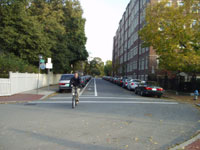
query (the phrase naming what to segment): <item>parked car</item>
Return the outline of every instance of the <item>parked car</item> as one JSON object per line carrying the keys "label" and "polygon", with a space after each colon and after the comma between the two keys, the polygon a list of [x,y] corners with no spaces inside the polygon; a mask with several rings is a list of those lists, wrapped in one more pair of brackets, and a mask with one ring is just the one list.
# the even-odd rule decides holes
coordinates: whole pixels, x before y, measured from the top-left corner
{"label": "parked car", "polygon": [[138,85],[135,89],[135,94],[138,94],[142,96],[148,96],[146,95],[151,96],[157,96],[158,98],[162,97],[163,93],[164,93],[164,89],[162,87],[158,86],[153,82],[149,82],[147,83],[142,83]]}
{"label": "parked car", "polygon": [[85,75],[87,76],[83,76],[85,77],[87,82],[89,82],[90,81],[92,77],[89,75]]}
{"label": "parked car", "polygon": [[116,77],[113,78],[113,83],[117,84],[117,82],[118,78]]}
{"label": "parked car", "polygon": [[131,80],[129,79],[123,79],[122,82],[122,86],[123,88],[127,88],[128,82]]}
{"label": "parked car", "polygon": [[124,80],[122,78],[118,78],[117,81],[117,85],[122,86],[123,84],[122,80]]}
{"label": "parked car", "polygon": [[85,87],[85,86],[87,83],[87,77],[83,76],[80,78],[81,86],[81,87]]}
{"label": "parked car", "polygon": [[63,90],[71,90],[71,88],[70,81],[72,77],[73,79],[74,75],[75,74],[63,74],[60,79],[59,84],[59,92],[61,92]]}
{"label": "parked car", "polygon": [[130,90],[135,90],[135,89],[138,85],[139,84],[141,83],[141,80],[137,79],[130,79],[127,84],[127,89]]}

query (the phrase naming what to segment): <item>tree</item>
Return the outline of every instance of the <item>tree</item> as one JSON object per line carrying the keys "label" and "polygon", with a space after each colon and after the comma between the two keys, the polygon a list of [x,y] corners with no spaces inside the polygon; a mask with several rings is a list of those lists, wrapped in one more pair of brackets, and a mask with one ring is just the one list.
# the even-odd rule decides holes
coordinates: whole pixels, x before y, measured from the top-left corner
{"label": "tree", "polygon": [[103,76],[104,74],[104,62],[100,59],[102,58],[96,57],[91,61],[90,62],[90,71],[91,75],[96,76]]}
{"label": "tree", "polygon": [[106,60],[106,65],[104,67],[104,72],[106,76],[112,76],[112,61],[108,60],[107,62]]}
{"label": "tree", "polygon": [[32,65],[38,66],[38,55],[42,54],[44,58],[51,57],[54,65],[53,71],[56,73],[64,73],[69,72],[74,68],[70,68],[76,64],[80,61],[87,61],[88,53],[85,46],[87,39],[85,35],[85,20],[82,16],[83,12],[79,0],[12,0],[1,0],[0,3],[0,51],[9,54],[13,54],[29,64]]}
{"label": "tree", "polygon": [[143,46],[152,46],[155,50],[159,57],[159,65],[161,69],[165,69],[171,71],[196,72],[200,72],[200,16],[199,12],[200,8],[200,0],[183,0],[184,5],[179,7],[174,4],[171,6],[166,6],[167,1],[162,2],[148,5],[146,11],[146,24],[140,32],[140,37],[144,42]]}
{"label": "tree", "polygon": [[43,56],[50,56],[50,54],[48,40],[49,39],[42,35],[44,34],[43,30],[41,26],[34,17],[31,16],[28,8],[29,2],[25,0],[9,0],[5,1],[1,1],[0,4],[0,21],[1,19],[0,26],[0,50],[4,52],[5,53],[12,53],[31,64],[35,64],[34,65],[38,64],[38,56],[39,54],[43,54]]}
{"label": "tree", "polygon": [[33,0],[30,8],[33,16],[37,18],[38,21],[41,25],[44,31],[44,36],[46,36],[50,45],[50,47],[51,55],[54,66],[53,71],[56,73],[62,73],[69,72],[71,71],[70,58],[71,53],[67,43],[68,43],[68,39],[66,34],[65,21],[64,19],[63,4],[62,0],[53,0],[49,1],[43,0]]}
{"label": "tree", "polygon": [[68,46],[67,46],[71,53],[70,56],[70,63],[74,65],[75,63],[79,61],[83,61],[87,60],[88,54],[87,50],[86,52],[86,47],[85,47],[87,39],[85,33],[85,24],[86,20],[82,17],[83,13],[79,0],[66,0],[65,3],[63,10],[64,12],[64,22],[66,33],[66,37],[68,40],[67,42]]}

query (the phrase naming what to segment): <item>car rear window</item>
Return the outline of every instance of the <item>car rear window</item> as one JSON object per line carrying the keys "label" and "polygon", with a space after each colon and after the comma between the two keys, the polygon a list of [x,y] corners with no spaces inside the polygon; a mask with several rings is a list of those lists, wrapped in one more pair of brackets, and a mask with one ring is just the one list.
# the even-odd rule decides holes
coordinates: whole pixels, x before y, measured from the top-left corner
{"label": "car rear window", "polygon": [[71,78],[75,75],[62,75],[61,80],[71,80]]}
{"label": "car rear window", "polygon": [[141,80],[131,80],[134,82],[141,82]]}

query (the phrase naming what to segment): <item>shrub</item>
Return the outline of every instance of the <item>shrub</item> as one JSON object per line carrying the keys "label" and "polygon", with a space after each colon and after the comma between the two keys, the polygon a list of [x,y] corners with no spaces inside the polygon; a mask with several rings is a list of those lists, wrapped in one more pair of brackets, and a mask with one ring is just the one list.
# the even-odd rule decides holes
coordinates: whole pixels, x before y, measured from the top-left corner
{"label": "shrub", "polygon": [[31,73],[36,73],[38,72],[37,67],[29,64],[18,57],[12,54],[1,54],[0,57],[0,77],[7,77],[10,71],[15,72],[20,72],[22,73],[26,72]]}

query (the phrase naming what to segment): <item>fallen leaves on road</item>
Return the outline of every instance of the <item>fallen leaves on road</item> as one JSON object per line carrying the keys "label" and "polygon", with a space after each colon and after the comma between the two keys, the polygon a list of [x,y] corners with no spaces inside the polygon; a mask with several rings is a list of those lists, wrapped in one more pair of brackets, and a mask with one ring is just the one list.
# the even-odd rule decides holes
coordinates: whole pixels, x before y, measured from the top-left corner
{"label": "fallen leaves on road", "polygon": [[137,143],[139,139],[136,137],[135,140]]}
{"label": "fallen leaves on road", "polygon": [[152,114],[150,113],[146,113],[148,114],[144,114],[144,116],[151,117],[152,117]]}
{"label": "fallen leaves on road", "polygon": [[149,141],[153,144],[157,145],[158,143],[154,141],[153,142],[153,137],[151,137],[153,136],[149,137]]}
{"label": "fallen leaves on road", "polygon": [[125,147],[127,150],[129,146],[127,145],[125,145]]}
{"label": "fallen leaves on road", "polygon": [[106,141],[109,145],[110,143],[110,139],[108,138],[107,137]]}

